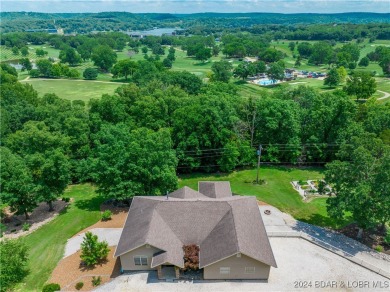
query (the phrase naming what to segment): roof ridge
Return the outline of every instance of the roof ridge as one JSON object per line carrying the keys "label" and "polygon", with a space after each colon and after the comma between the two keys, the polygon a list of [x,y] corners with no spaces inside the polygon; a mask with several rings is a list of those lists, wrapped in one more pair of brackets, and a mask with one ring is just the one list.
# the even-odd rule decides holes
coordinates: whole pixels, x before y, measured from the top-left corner
{"label": "roof ridge", "polygon": [[[168,228],[174,235],[177,240],[182,244],[183,244],[182,240],[178,237],[176,233],[172,230],[171,226],[167,223],[158,211],[157,208],[159,206],[156,206],[153,211],[152,220],[150,221],[152,221],[155,215],[156,212],[158,215]],[[161,204],[166,201],[161,201],[156,204],[157,205]],[[146,238],[148,239],[150,230],[149,228],[148,233]]]}
{"label": "roof ridge", "polygon": [[214,230],[217,226],[230,211],[232,215],[232,217],[233,222],[235,237],[237,251],[238,249],[239,251],[238,246],[238,240],[237,235],[236,228],[234,220],[234,216],[232,211],[232,207],[229,203],[225,201],[221,201],[221,202],[226,204],[230,207],[229,208],[223,216],[221,216],[220,220],[217,221],[217,222],[210,231],[204,238],[202,242],[198,245],[201,246],[204,242]]}

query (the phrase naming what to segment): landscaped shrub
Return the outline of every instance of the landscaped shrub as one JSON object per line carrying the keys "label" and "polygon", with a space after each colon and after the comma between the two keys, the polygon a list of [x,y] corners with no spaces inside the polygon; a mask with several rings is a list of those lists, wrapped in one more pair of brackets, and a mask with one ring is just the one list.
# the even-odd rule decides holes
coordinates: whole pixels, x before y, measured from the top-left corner
{"label": "landscaped shrub", "polygon": [[299,179],[298,184],[302,186],[303,185],[306,183],[302,180],[300,180]]}
{"label": "landscaped shrub", "polygon": [[102,217],[101,219],[102,221],[106,221],[111,219],[112,213],[110,210],[106,210],[102,213]]}
{"label": "landscaped shrub", "polygon": [[47,284],[43,287],[42,292],[51,292],[60,291],[61,289],[60,285],[56,283],[49,283],[51,284]]}
{"label": "landscaped shrub", "polygon": [[97,286],[101,284],[101,277],[99,276],[97,277],[93,276],[92,280],[92,284],[93,286]]}
{"label": "landscaped shrub", "polygon": [[22,227],[23,232],[24,231],[28,231],[31,225],[28,223],[24,223]]}
{"label": "landscaped shrub", "polygon": [[383,252],[384,250],[383,246],[379,245],[377,245],[377,247],[376,245],[374,249],[379,252]]}
{"label": "landscaped shrub", "polygon": [[66,197],[64,197],[63,196],[62,201],[66,202],[70,202],[70,198]]}
{"label": "landscaped shrub", "polygon": [[83,282],[79,282],[75,285],[75,289],[78,290],[83,289],[81,288],[85,285],[84,284]]}
{"label": "landscaped shrub", "polygon": [[199,246],[195,245],[196,244],[192,244],[190,245],[185,245],[183,246],[184,256],[184,271],[189,270],[198,270],[199,268]]}
{"label": "landscaped shrub", "polygon": [[82,243],[81,244],[81,254],[80,256],[87,266],[92,266],[106,259],[109,252],[108,244],[106,241],[100,242],[99,243],[97,235],[94,235],[90,232],[86,232],[85,236]]}

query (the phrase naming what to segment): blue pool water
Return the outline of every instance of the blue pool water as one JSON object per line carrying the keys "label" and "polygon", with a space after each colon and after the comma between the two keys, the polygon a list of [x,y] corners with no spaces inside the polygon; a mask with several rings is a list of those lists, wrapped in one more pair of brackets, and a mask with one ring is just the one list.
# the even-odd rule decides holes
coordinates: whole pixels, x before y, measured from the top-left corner
{"label": "blue pool water", "polygon": [[266,79],[262,79],[258,81],[258,84],[261,85],[269,85],[277,83],[277,81],[275,80]]}

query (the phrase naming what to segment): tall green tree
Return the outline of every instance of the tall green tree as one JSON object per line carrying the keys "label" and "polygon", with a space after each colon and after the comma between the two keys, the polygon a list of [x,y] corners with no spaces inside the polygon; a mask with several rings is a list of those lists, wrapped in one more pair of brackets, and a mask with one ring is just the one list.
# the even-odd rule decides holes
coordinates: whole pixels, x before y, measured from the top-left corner
{"label": "tall green tree", "polygon": [[164,129],[154,132],[145,128],[139,128],[133,131],[127,126],[123,124],[115,125],[103,125],[101,129],[96,135],[94,141],[95,146],[94,179],[98,188],[97,191],[107,197],[111,197],[119,199],[128,199],[134,196],[141,195],[155,195],[164,194],[168,191],[176,189],[177,185],[176,169],[177,163],[169,131]]}
{"label": "tall green tree", "polygon": [[93,234],[90,232],[86,232],[81,245],[81,253],[80,258],[84,261],[86,265],[91,267],[106,259],[108,255],[110,250],[106,241],[98,242],[98,236]]}
{"label": "tall green tree", "polygon": [[68,47],[60,51],[59,58],[60,59],[62,63],[69,63],[70,66],[74,66],[80,63],[82,60],[80,56],[75,49],[71,47]]}
{"label": "tall green tree", "polygon": [[360,71],[362,72],[354,72],[354,74],[349,78],[347,80],[346,84],[343,89],[348,95],[351,95],[356,96],[357,99],[367,99],[373,95],[371,94],[374,94],[376,90],[376,83],[375,79],[371,76],[370,72],[366,72]]}
{"label": "tall green tree", "polygon": [[267,70],[268,75],[271,80],[283,80],[284,78],[284,67],[277,63],[272,63],[270,67],[268,71]]}
{"label": "tall green tree", "polygon": [[29,272],[28,265],[28,249],[26,245],[20,240],[4,240],[0,242],[0,280],[1,284],[0,287],[0,291],[3,292],[10,291],[27,276]]}
{"label": "tall green tree", "polygon": [[29,217],[28,213],[33,211],[37,204],[38,199],[35,193],[35,187],[33,184],[32,176],[24,161],[18,156],[14,154],[6,147],[0,147],[0,154],[1,158],[0,162],[1,168],[0,197],[2,203],[6,203],[11,207],[11,211],[16,212],[17,215],[24,214],[27,221]]}
{"label": "tall green tree", "polygon": [[116,63],[117,59],[117,54],[107,45],[99,45],[94,49],[92,53],[91,58],[94,63],[94,65],[105,71],[107,71]]}
{"label": "tall green tree", "polygon": [[69,146],[69,138],[59,133],[54,133],[50,132],[47,126],[42,122],[29,121],[25,123],[22,129],[8,136],[6,144],[13,152],[19,154],[25,161],[32,175],[33,181],[38,199],[42,202],[46,202],[49,206],[49,211],[53,210],[52,202],[58,198],[64,191],[70,180],[69,169],[69,160],[66,154]]}
{"label": "tall green tree", "polygon": [[112,69],[111,72],[112,73],[114,78],[115,78],[123,76],[125,77],[125,80],[127,80],[129,75],[132,77],[138,67],[138,63],[130,59],[124,59],[117,62]]}
{"label": "tall green tree", "polygon": [[340,83],[341,79],[339,74],[336,68],[332,68],[328,73],[326,78],[324,80],[324,85],[326,85],[330,87],[335,87]]}
{"label": "tall green tree", "polygon": [[212,75],[213,82],[214,81],[229,82],[230,79],[232,75],[232,64],[227,61],[221,61],[217,62],[214,62],[212,66],[213,77]]}
{"label": "tall green tree", "polygon": [[346,216],[346,212],[350,212],[360,228],[369,228],[379,224],[383,225],[390,220],[390,146],[386,145],[373,134],[365,134],[352,137],[349,141],[341,146],[338,155],[339,159],[328,164],[325,174],[326,181],[330,183],[335,196],[327,199],[327,208],[330,215],[336,218],[342,218]]}

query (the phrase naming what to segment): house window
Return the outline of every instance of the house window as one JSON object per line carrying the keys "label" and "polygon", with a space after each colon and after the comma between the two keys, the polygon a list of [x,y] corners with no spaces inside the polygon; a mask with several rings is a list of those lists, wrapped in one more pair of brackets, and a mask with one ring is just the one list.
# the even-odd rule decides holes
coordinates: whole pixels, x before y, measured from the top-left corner
{"label": "house window", "polygon": [[255,267],[245,267],[245,274],[254,274],[255,272]]}
{"label": "house window", "polygon": [[220,267],[220,274],[230,274],[230,267]]}
{"label": "house window", "polygon": [[134,264],[138,266],[146,266],[148,265],[147,260],[148,258],[145,256],[135,256],[134,259]]}

